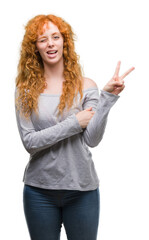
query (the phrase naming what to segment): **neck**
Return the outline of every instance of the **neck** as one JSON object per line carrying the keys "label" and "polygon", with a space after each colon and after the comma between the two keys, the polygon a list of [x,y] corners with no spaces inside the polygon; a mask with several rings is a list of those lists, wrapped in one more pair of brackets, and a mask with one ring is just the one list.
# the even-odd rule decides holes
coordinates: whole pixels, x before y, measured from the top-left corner
{"label": "neck", "polygon": [[63,73],[64,69],[63,62],[63,57],[60,61],[55,64],[52,65],[51,63],[51,65],[47,63],[44,62],[44,76],[47,82],[53,82],[57,81],[58,82],[62,81],[63,77],[64,79]]}

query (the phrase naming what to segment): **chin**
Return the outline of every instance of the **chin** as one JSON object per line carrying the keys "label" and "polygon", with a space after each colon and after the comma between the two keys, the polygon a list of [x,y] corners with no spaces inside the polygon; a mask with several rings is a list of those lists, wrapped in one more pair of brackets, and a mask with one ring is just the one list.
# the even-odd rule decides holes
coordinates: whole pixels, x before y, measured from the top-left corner
{"label": "chin", "polygon": [[53,64],[51,63],[55,64],[53,63],[59,63],[57,62],[63,61],[63,57],[59,57],[61,58],[50,59],[49,58],[47,62]]}

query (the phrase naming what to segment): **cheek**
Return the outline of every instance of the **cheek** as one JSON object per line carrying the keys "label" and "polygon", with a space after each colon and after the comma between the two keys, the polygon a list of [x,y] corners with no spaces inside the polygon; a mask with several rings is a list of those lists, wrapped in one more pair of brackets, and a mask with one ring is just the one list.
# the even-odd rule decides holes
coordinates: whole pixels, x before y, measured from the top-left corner
{"label": "cheek", "polygon": [[38,47],[40,55],[43,57],[44,57],[46,51],[46,47],[43,47],[43,46],[39,48]]}
{"label": "cheek", "polygon": [[59,48],[63,49],[63,41],[61,41],[58,43],[59,47]]}
{"label": "cheek", "polygon": [[59,50],[62,54],[63,52],[63,44],[62,42],[59,46]]}
{"label": "cheek", "polygon": [[42,52],[43,51],[45,50],[46,46],[47,45],[43,44],[41,45],[37,45],[37,49]]}

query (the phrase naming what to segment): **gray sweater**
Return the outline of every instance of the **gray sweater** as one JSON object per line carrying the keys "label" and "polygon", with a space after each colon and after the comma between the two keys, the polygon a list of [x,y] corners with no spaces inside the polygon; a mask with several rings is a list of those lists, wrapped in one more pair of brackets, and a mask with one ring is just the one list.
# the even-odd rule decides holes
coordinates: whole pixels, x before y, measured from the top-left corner
{"label": "gray sweater", "polygon": [[[31,155],[24,171],[23,181],[25,184],[46,189],[60,189],[86,191],[96,189],[99,185],[99,180],[95,169],[91,151],[89,149],[97,146],[102,139],[105,129],[109,112],[111,108],[120,96],[101,90],[100,95],[97,87],[92,87],[83,91],[83,98],[79,104],[74,103],[69,112],[65,111],[63,117],[56,118],[57,108],[60,98],[60,94],[51,94],[41,93],[38,100],[39,119],[33,110],[29,121],[22,117],[15,107],[17,125],[22,142],[26,150]],[[76,113],[90,107],[90,105],[95,113],[88,124],[86,128],[82,128],[76,117]],[[77,99],[80,99],[80,95],[78,92]],[[15,90],[15,99],[16,97],[16,88]]]}

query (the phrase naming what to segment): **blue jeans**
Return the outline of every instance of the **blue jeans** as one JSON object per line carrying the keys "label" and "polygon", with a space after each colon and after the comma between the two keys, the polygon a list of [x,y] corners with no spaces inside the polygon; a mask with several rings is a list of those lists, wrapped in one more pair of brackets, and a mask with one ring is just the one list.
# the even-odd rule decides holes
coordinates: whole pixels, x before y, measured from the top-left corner
{"label": "blue jeans", "polygon": [[60,235],[62,224],[63,223],[66,233],[68,240],[96,240],[97,236],[99,220],[100,204],[100,197],[99,186],[97,189],[89,191],[67,190],[51,190],[39,188],[31,186],[24,184],[23,195],[23,202],[25,217],[31,240],[60,240]]}

